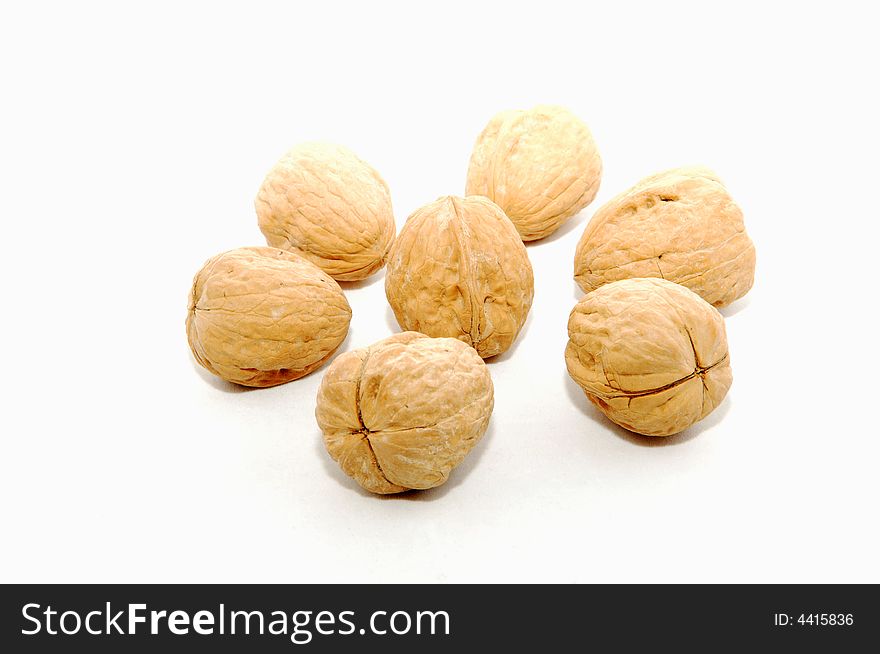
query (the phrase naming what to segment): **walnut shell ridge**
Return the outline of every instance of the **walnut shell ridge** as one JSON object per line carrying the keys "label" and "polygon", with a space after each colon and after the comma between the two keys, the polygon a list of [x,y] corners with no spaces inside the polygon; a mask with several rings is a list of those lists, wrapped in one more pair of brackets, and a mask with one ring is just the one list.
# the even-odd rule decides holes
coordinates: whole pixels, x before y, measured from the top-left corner
{"label": "walnut shell ridge", "polygon": [[483,195],[498,204],[514,224],[524,241],[541,239],[554,232],[569,218],[591,203],[599,188],[602,171],[602,162],[591,133],[586,124],[565,108],[551,105],[540,105],[528,110],[504,111],[493,117],[477,139],[470,159],[465,195]]}
{"label": "walnut shell ridge", "polygon": [[640,277],[658,277],[684,285],[716,307],[723,307],[746,294],[754,282],[755,248],[745,229],[742,212],[717,176],[708,168],[693,167],[668,170],[646,178],[630,189],[620,194],[598,209],[587,226],[577,246],[574,262],[574,278],[586,293],[612,281]]}
{"label": "walnut shell ridge", "polygon": [[411,489],[426,489],[441,485],[486,431],[493,407],[493,385],[487,366],[471,347],[452,338],[431,338],[416,332],[402,332],[364,348],[342,354],[327,368],[317,395],[316,417],[328,452],[344,471],[368,491],[381,494],[396,493]]}
{"label": "walnut shell ridge", "polygon": [[189,296],[186,329],[190,347],[195,358],[207,370],[225,380],[246,386],[263,387],[276,385],[302,377],[322,365],[340,345],[347,334],[351,317],[351,309],[339,285],[315,265],[295,254],[271,247],[245,247],[220,254],[210,259],[196,275]]}
{"label": "walnut shell ridge", "polygon": [[564,354],[568,372],[589,398],[609,419],[628,430],[650,436],[666,436],[680,432],[708,415],[721,403],[731,385],[732,377],[724,321],[717,310],[685,287],[660,279],[630,279],[609,283],[586,295],[572,310],[568,323],[569,341]]}
{"label": "walnut shell ridge", "polygon": [[418,331],[433,337],[453,337],[473,346],[482,358],[499,355],[511,346],[525,322],[533,300],[534,286],[533,271],[525,248],[515,229],[498,206],[485,198],[446,196],[415,211],[408,219],[390,253],[385,282],[386,295],[398,322],[404,330]]}
{"label": "walnut shell ridge", "polygon": [[309,142],[298,145],[286,153],[269,172],[259,190],[255,203],[259,226],[269,245],[294,252],[306,258],[338,281],[356,281],[368,277],[383,266],[395,235],[395,225],[388,187],[380,175],[370,166],[345,147],[328,143]]}

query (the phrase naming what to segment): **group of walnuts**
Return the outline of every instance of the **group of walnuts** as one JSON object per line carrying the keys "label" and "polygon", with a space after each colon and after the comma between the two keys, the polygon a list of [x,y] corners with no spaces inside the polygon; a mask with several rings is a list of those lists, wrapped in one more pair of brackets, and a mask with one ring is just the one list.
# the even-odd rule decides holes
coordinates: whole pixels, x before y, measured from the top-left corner
{"label": "group of walnuts", "polygon": [[[269,246],[239,248],[211,258],[193,279],[186,325],[189,343],[197,361],[216,376],[245,386],[266,387],[294,380],[318,368],[331,357],[348,333],[351,309],[337,281],[361,281],[387,264],[385,294],[404,332],[337,357],[326,371],[318,391],[316,415],[328,451],[346,473],[372,493],[389,493],[439,486],[485,432],[493,407],[493,384],[485,360],[510,348],[525,322],[534,297],[533,271],[523,242],[544,238],[593,200],[599,187],[603,165],[589,129],[578,117],[558,106],[496,114],[479,136],[470,159],[465,197],[446,196],[413,212],[397,237],[388,187],[375,170],[344,147],[312,142],[292,148],[269,172],[256,197],[257,220]],[[587,226],[574,256],[574,278],[587,295],[571,310],[565,359],[570,375],[608,418],[625,428],[644,435],[663,436],[678,433],[709,414],[724,398],[732,379],[723,317],[715,310],[746,294],[754,281],[755,249],[744,228],[742,213],[717,177],[705,168],[679,168],[648,177],[599,208]]]}

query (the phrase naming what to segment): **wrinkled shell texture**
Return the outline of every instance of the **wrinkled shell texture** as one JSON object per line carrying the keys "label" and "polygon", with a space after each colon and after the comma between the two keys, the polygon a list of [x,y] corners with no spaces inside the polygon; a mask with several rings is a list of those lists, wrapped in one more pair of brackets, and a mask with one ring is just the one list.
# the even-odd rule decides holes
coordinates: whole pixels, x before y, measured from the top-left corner
{"label": "wrinkled shell texture", "polygon": [[270,247],[249,247],[230,251],[211,258],[195,277],[190,294],[186,327],[190,347],[197,361],[210,372],[228,381],[247,386],[262,387],[277,385],[306,375],[327,360],[345,338],[351,317],[350,307],[338,284],[313,264],[294,254]]}
{"label": "wrinkled shell texture", "polygon": [[364,279],[383,266],[395,235],[395,226],[388,187],[377,172],[348,149],[341,146],[324,143],[304,143],[290,150],[270,171],[262,184],[255,202],[259,225],[269,245],[295,252],[308,259],[338,281],[353,281]]}
{"label": "wrinkled shell texture", "polygon": [[666,436],[680,432],[706,416],[720,404],[730,387],[732,379],[724,322],[717,310],[686,288],[660,279],[632,279],[610,283],[588,294],[571,312],[568,327],[570,340],[564,353],[569,374],[584,390],[588,398],[612,421],[631,431],[650,436]]}
{"label": "wrinkled shell texture", "polygon": [[493,386],[487,367],[473,349],[457,340],[448,338],[437,339],[413,332],[402,332],[368,347],[343,354],[332,363],[325,374],[318,392],[316,415],[328,451],[346,473],[368,491],[384,494],[401,492],[410,489],[426,489],[441,485],[486,431],[493,407]]}
{"label": "wrinkled shell texture", "polygon": [[485,198],[479,197],[462,198],[447,196],[421,208],[409,217],[390,254],[385,283],[386,295],[399,323],[404,330],[418,331],[433,337],[453,337],[473,346],[483,359],[506,351],[515,340],[526,319],[532,303],[534,288],[533,271],[525,248],[516,231],[499,207]]}
{"label": "wrinkled shell texture", "polygon": [[708,169],[696,167],[669,170],[647,178],[601,207],[592,218],[578,244],[575,257],[575,280],[586,293],[612,281],[640,277],[659,277],[684,285],[714,306],[723,307],[746,294],[753,284],[755,261],[755,248],[745,230],[742,212],[715,174]]}
{"label": "wrinkled shell texture", "polygon": [[514,224],[525,242],[548,236],[592,201],[598,191],[602,170],[602,162],[589,128],[576,116],[562,107],[544,105],[528,110],[506,111],[496,115],[478,137],[470,160],[465,194],[486,196],[500,206]]}

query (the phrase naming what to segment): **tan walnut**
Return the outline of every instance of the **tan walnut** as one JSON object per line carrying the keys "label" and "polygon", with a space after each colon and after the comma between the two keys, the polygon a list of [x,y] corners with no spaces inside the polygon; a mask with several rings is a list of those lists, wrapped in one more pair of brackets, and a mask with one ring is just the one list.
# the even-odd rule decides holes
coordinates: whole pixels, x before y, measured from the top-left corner
{"label": "tan walnut", "polygon": [[575,281],[587,293],[608,282],[634,277],[659,277],[687,286],[712,305],[722,307],[745,295],[754,283],[755,248],[745,230],[742,212],[717,176],[709,168],[693,167],[668,170],[647,178],[598,209],[587,226],[577,246],[574,264]]}
{"label": "tan walnut", "polygon": [[478,138],[471,155],[465,194],[486,196],[499,205],[514,224],[524,241],[541,239],[552,233],[594,199],[599,187],[602,170],[602,162],[589,128],[576,116],[565,108],[548,105],[541,105],[529,110],[504,111],[493,117]]}
{"label": "tan walnut", "polygon": [[228,381],[246,386],[261,387],[273,386],[304,376],[324,363],[343,341],[348,331],[351,315],[350,307],[338,284],[316,266],[295,254],[271,247],[246,247],[223,253],[210,259],[195,277],[189,297],[186,327],[189,344],[197,361],[210,372]]}
{"label": "tan walnut", "polygon": [[487,428],[493,407],[493,385],[486,365],[473,349],[458,340],[447,338],[431,338],[416,332],[403,332],[378,342],[369,347],[348,352],[336,358],[324,375],[317,396],[316,417],[329,453],[344,471],[368,491],[382,494],[395,493],[411,489],[427,489],[443,484],[453,469],[482,437]]}
{"label": "tan walnut", "polygon": [[354,281],[366,278],[384,265],[395,234],[395,226],[388,186],[376,171],[347,148],[333,144],[312,142],[298,145],[285,154],[269,172],[259,190],[255,203],[259,225],[269,245],[294,252],[306,258],[337,280]]}
{"label": "tan walnut", "polygon": [[732,379],[724,322],[717,310],[685,287],[660,279],[641,278],[612,282],[586,295],[572,310],[568,324],[569,340],[565,353],[569,374],[583,389],[589,399],[611,420],[630,431],[652,436],[665,436],[678,433],[705,417],[721,403],[731,385]]}
{"label": "tan walnut", "polygon": [[512,225],[500,208],[486,198],[446,196],[419,209],[408,218],[390,254],[385,283],[386,296],[401,327],[436,337],[453,337],[473,346],[483,359],[500,354],[511,346],[524,324],[533,300],[533,272],[524,246]]}

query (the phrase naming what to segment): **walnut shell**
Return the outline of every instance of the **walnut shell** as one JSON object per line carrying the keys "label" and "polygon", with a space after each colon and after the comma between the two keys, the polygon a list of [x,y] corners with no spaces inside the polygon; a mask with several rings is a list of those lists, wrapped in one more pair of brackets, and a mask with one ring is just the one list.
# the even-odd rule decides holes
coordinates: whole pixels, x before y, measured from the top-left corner
{"label": "walnut shell", "polygon": [[510,347],[524,323],[532,303],[534,282],[532,268],[524,246],[512,225],[500,208],[485,198],[447,196],[423,207],[409,217],[390,253],[385,283],[386,296],[401,327],[436,337],[453,337],[473,346],[483,359],[499,354]]}
{"label": "walnut shell", "polygon": [[595,213],[578,243],[574,262],[575,280],[586,293],[608,282],[634,277],[660,277],[686,286],[714,306],[722,307],[745,295],[754,283],[755,248],[745,230],[742,213],[716,175],[705,167],[671,169],[649,177],[607,203]]}
{"label": "walnut shell", "polygon": [[324,375],[317,396],[316,418],[330,456],[366,490],[383,495],[413,489],[426,489],[441,485],[486,431],[493,407],[493,385],[487,367],[474,350],[458,340],[447,338],[431,338],[416,332],[403,332],[380,341],[369,347],[345,353],[334,361]]}
{"label": "walnut shell", "polygon": [[568,325],[569,339],[565,354],[569,374],[584,390],[588,398],[612,421],[631,431],[650,436],[665,436],[678,433],[705,417],[721,403],[731,385],[732,379],[724,321],[717,310],[685,287],[660,279],[631,279],[609,283],[586,295],[571,311]]}
{"label": "walnut shell", "polygon": [[302,377],[322,365],[343,341],[347,333],[351,317],[350,307],[338,284],[316,266],[295,254],[271,247],[245,247],[222,253],[209,260],[195,277],[189,298],[186,326],[190,347],[197,361],[210,372],[228,381],[246,386],[263,387],[276,385]]}
{"label": "walnut shell", "polygon": [[255,201],[259,225],[269,245],[294,252],[306,258],[338,281],[354,281],[366,278],[384,265],[395,234],[395,225],[388,187],[379,174],[370,166],[345,147],[326,143],[303,143],[288,151],[266,176]]}
{"label": "walnut shell", "polygon": [[540,104],[531,110],[504,111],[493,117],[476,141],[469,165],[465,194],[486,196],[500,206],[513,223],[524,241],[536,240],[548,236],[592,201],[598,191],[602,170],[602,162],[590,131],[584,122],[565,108]]}

